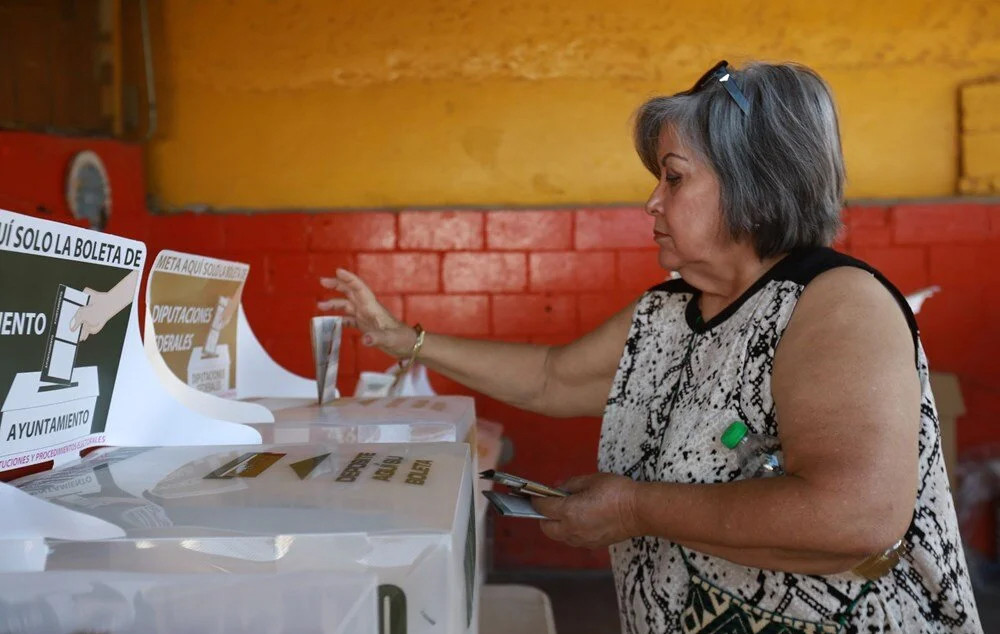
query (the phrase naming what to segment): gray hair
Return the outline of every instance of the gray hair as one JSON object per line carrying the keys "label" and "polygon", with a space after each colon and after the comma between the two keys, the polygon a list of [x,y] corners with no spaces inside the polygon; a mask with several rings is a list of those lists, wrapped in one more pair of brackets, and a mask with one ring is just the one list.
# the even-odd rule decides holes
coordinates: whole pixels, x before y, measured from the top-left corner
{"label": "gray hair", "polygon": [[761,259],[805,246],[829,246],[840,228],[845,176],[836,110],[829,87],[819,75],[803,65],[752,63],[739,72],[730,68],[730,81],[735,81],[751,105],[747,116],[717,79],[695,92],[653,98],[641,106],[635,115],[634,144],[645,167],[659,179],[658,139],[664,125],[671,124],[684,144],[707,162],[719,177],[722,215],[733,239],[749,239]]}

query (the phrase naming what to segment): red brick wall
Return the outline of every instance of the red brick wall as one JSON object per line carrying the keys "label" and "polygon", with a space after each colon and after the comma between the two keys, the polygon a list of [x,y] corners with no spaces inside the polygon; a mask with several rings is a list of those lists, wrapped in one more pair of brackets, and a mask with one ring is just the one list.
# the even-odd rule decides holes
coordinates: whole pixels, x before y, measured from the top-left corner
{"label": "red brick wall", "polygon": [[[289,368],[306,375],[311,369],[306,323],[324,294],[316,279],[342,265],[364,276],[389,307],[408,322],[420,322],[431,331],[515,341],[562,343],[586,332],[664,276],[656,262],[649,221],[639,207],[518,210],[388,211],[155,216],[146,211],[140,146],[4,132],[0,134],[0,207],[66,221],[70,218],[62,200],[62,179],[69,156],[83,147],[97,150],[108,165],[115,204],[108,230],[146,241],[151,256],[163,247],[249,262],[252,266],[244,301],[252,325],[271,355]],[[944,291],[928,301],[917,319],[934,369],[958,373],[969,412],[957,426],[960,451],[1000,442],[1000,262],[1000,203],[949,201],[858,204],[845,210],[845,233],[837,246],[879,268],[906,293],[933,283]],[[477,398],[479,415],[503,422],[517,452],[510,469],[548,482],[595,470],[598,419],[555,420],[515,410],[486,397]],[[497,566],[606,566],[606,554],[558,547],[544,539],[533,522],[502,521],[497,524]],[[340,390],[352,393],[358,371],[384,368],[392,362],[379,352],[362,347],[352,332],[343,346]],[[431,379],[440,392],[467,392],[463,388],[438,376]]]}

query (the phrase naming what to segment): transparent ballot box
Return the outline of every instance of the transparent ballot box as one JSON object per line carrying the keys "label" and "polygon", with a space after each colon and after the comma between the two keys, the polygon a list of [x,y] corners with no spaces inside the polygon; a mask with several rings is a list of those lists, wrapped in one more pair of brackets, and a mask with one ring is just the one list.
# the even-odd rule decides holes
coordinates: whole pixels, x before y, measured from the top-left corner
{"label": "transparent ballot box", "polygon": [[371,573],[314,572],[255,574],[176,574],[103,571],[51,571],[45,572],[0,574],[0,632],[15,634],[27,633],[66,634],[85,632],[113,632],[117,634],[172,634],[191,631],[201,634],[262,634],[276,632],[308,632],[336,634],[374,634],[378,633],[376,576]]}
{"label": "transparent ballot box", "polygon": [[121,527],[126,537],[100,540],[47,540],[46,570],[106,570],[155,573],[227,572],[231,573],[370,572],[378,582],[381,631],[402,619],[409,633],[475,632],[477,612],[477,555],[470,448],[463,443],[345,445],[330,443],[296,444],[201,447],[120,448],[100,450],[73,464],[18,480],[14,484],[30,495]]}
{"label": "transparent ballot box", "polygon": [[255,399],[251,401],[269,407],[274,414],[275,422],[252,425],[262,434],[264,442],[298,442],[311,441],[314,437],[322,441],[368,443],[419,442],[467,442],[475,444],[476,415],[474,398],[464,396],[437,396],[426,396],[362,398],[343,398],[320,405],[314,401],[305,402],[288,399]]}

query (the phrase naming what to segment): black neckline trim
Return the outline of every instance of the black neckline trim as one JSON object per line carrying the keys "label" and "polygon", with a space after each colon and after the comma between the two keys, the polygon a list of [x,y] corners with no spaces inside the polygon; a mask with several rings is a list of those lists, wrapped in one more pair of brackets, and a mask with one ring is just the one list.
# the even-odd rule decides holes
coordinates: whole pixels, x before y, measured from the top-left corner
{"label": "black neckline trim", "polygon": [[735,300],[728,305],[720,312],[707,322],[703,320],[698,303],[702,291],[693,287],[693,292],[685,311],[685,318],[689,327],[696,333],[704,333],[723,323],[744,305],[748,299],[754,295],[769,282],[779,277],[790,266],[800,260],[810,249],[796,249],[791,251],[763,274]]}

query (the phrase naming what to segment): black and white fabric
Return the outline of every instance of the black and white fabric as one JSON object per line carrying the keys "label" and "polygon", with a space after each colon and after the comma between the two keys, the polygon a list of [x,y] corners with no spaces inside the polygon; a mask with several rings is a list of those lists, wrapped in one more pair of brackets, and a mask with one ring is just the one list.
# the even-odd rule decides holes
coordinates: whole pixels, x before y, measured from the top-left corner
{"label": "black and white fabric", "polygon": [[[640,480],[703,483],[727,482],[740,477],[735,456],[717,440],[732,420],[744,420],[751,432],[777,436],[780,426],[771,392],[771,374],[776,349],[804,287],[820,273],[841,266],[859,267],[874,274],[898,300],[913,333],[922,397],[919,443],[920,477],[913,521],[905,537],[910,550],[891,574],[865,587],[866,580],[850,573],[826,576],[801,575],[751,568],[686,549],[683,555],[675,543],[655,537],[634,538],[610,548],[624,630],[627,634],[706,631],[720,632],[797,631],[777,629],[776,622],[798,623],[800,631],[837,631],[855,633],[981,632],[941,451],[938,418],[930,387],[926,358],[917,333],[916,323],[900,292],[868,265],[826,248],[796,250],[781,260],[727,309],[704,324],[697,305],[698,291],[680,279],[665,282],[644,294],[638,304],[604,415],[599,452],[599,469]],[[741,604],[778,620],[754,623],[740,617],[698,630],[699,621],[710,622],[712,604],[723,610]],[[715,588],[714,596],[727,596],[724,606],[697,588]],[[692,596],[698,612],[692,615]]]}

